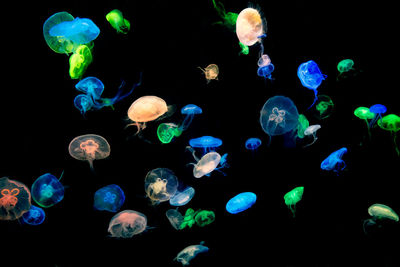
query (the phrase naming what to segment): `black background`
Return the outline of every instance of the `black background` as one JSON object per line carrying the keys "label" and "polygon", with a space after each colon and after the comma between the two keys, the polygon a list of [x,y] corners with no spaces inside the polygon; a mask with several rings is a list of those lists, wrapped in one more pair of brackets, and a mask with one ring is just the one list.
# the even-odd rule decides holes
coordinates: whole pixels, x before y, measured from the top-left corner
{"label": "black background", "polygon": [[[262,42],[275,67],[272,81],[256,76],[259,45],[250,46],[250,55],[241,55],[236,34],[225,27],[214,23],[220,20],[210,1],[114,1],[105,7],[98,3],[76,1],[65,7],[51,7],[36,4],[22,7],[17,3],[7,12],[4,36],[3,63],[7,70],[3,77],[1,114],[2,128],[0,175],[23,182],[29,187],[37,177],[48,172],[58,176],[64,170],[62,181],[66,188],[64,201],[46,210],[46,221],[40,226],[21,225],[18,221],[0,221],[0,234],[3,260],[12,260],[15,266],[28,259],[33,265],[58,266],[104,265],[108,262],[152,266],[181,266],[173,259],[184,247],[204,241],[210,251],[192,260],[192,266],[226,265],[232,266],[398,266],[398,241],[393,245],[388,243],[399,238],[399,224],[388,224],[375,234],[365,235],[362,229],[363,220],[369,217],[366,209],[374,203],[386,204],[399,213],[400,207],[397,183],[399,176],[399,158],[395,152],[392,135],[378,128],[372,129],[372,139],[368,140],[366,125],[352,114],[355,108],[380,103],[386,105],[389,113],[399,114],[396,62],[399,58],[395,38],[396,26],[390,6],[360,5],[334,1],[330,4],[313,1],[255,1],[268,23],[267,38]],[[53,52],[44,41],[41,27],[47,18],[59,11],[67,11],[75,17],[90,18],[102,31],[94,42],[93,61],[84,75],[98,77],[105,85],[104,97],[112,97],[123,79],[129,87],[139,80],[139,72],[143,73],[143,83],[128,97],[115,105],[114,111],[109,108],[88,112],[84,118],[73,105],[77,80],[71,80],[68,74],[68,56]],[[171,207],[167,201],[152,207],[144,193],[144,178],[149,171],[161,167],[171,169],[182,182],[195,188],[196,193],[192,201],[179,209],[182,213],[188,208],[213,210],[217,216],[215,222],[203,228],[197,226],[177,232],[169,223],[164,213]],[[179,122],[184,118],[178,111],[166,120],[149,123],[143,134],[154,143],[146,142],[134,135],[135,127],[128,127],[127,110],[133,101],[144,95],[157,95],[178,110],[186,104],[193,103],[203,108],[203,114],[195,117],[189,129],[169,144],[163,145],[155,137],[155,130],[160,122]],[[266,100],[276,94],[291,97],[301,114],[305,114],[312,124],[321,124],[316,143],[306,148],[285,146],[284,137],[274,137],[268,147],[268,136],[263,132],[259,123],[259,112]],[[121,210],[132,209],[145,214],[152,229],[126,240],[110,238],[107,229],[112,213],[93,210],[93,196],[96,189],[112,183],[120,185],[127,197]],[[229,153],[226,177],[215,171],[210,177],[195,179],[192,174],[192,156],[185,149],[190,138],[211,135],[223,139],[223,144],[218,150],[221,154]],[[333,114],[325,120],[317,120],[307,108],[313,102],[313,92],[302,87],[296,73],[298,65],[312,59],[328,77],[319,88],[319,94],[330,95],[335,105]],[[106,159],[94,162],[94,174],[86,162],[74,160],[68,153],[68,144],[76,136],[90,133],[101,135],[109,141],[112,154]],[[245,191],[257,193],[257,203],[247,211],[234,215],[225,212],[225,204],[232,196]],[[346,146],[349,152],[343,156],[348,167],[339,176],[321,171],[320,164],[331,152]],[[105,19],[105,14],[117,7],[132,24],[128,35],[117,34]],[[305,186],[303,199],[298,203],[295,219],[283,202],[283,195],[296,186]],[[350,57],[355,63],[353,75],[336,82],[337,62]],[[208,83],[199,68],[212,63],[218,64],[220,71],[219,80]],[[243,147],[248,137],[260,137],[264,142],[257,152],[251,153]],[[247,1],[224,1],[225,10],[238,13],[249,5]]]}

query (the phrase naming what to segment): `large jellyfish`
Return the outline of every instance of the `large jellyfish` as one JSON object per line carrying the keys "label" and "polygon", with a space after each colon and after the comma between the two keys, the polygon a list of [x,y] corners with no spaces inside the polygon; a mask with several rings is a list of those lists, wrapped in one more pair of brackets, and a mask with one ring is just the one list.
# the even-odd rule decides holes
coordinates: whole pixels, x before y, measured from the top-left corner
{"label": "large jellyfish", "polygon": [[203,137],[194,138],[189,140],[189,145],[194,148],[202,148],[204,154],[214,150],[220,146],[221,146],[223,142],[222,141],[221,139],[211,136],[201,136]]}
{"label": "large jellyfish", "polygon": [[234,214],[236,214],[248,209],[256,202],[257,196],[252,192],[244,192],[235,196],[228,201],[226,205],[226,209],[229,213]]}
{"label": "large jellyfish", "polygon": [[168,201],[171,197],[175,195],[178,185],[178,180],[174,173],[170,169],[164,168],[158,168],[152,170],[148,172],[145,178],[145,190],[146,194],[150,199],[153,205],[159,204],[161,202]]}
{"label": "large jellyfish", "polygon": [[197,226],[202,227],[203,227],[210,224],[215,221],[215,214],[213,211],[203,210],[199,210],[194,217],[194,219],[196,223]]}
{"label": "large jellyfish", "polygon": [[323,170],[336,172],[337,174],[341,171],[345,169],[346,165],[342,158],[345,153],[347,153],[347,149],[348,148],[344,147],[340,149],[331,153],[327,158],[322,161],[321,165],[321,169]]}
{"label": "large jellyfish", "polygon": [[[221,160],[221,156],[219,153],[215,152],[210,152],[202,156],[200,159],[196,157],[195,152],[195,151],[192,147],[188,146],[185,148],[188,149],[192,154],[197,163],[190,163],[194,166],[193,170],[193,174],[195,178],[200,178],[204,176],[204,175],[209,176],[210,173],[215,170],[219,170],[221,168],[225,167],[226,167],[226,161],[221,164],[220,164]],[[218,167],[217,169],[218,165],[221,165],[219,169]]]}
{"label": "large jellyfish", "polygon": [[88,43],[92,41],[97,38],[100,33],[100,29],[97,27],[93,21],[87,18],[81,18],[77,17],[71,21],[66,20],[51,27],[49,31],[49,35],[55,37],[68,39],[74,43],[79,45]]}
{"label": "large jellyfish", "polygon": [[260,123],[263,130],[270,136],[281,135],[286,133],[296,128],[298,124],[298,120],[299,116],[297,108],[291,99],[287,97],[283,96],[275,96],[270,98],[269,98],[263,106],[260,112]]}
{"label": "large jellyfish", "polygon": [[374,113],[370,112],[369,108],[365,107],[359,107],[355,109],[354,114],[357,117],[365,121],[367,125],[368,133],[369,137],[371,137],[370,127],[369,124],[368,120],[370,119],[370,120],[374,119],[375,115]]}
{"label": "large jellyfish", "polygon": [[45,22],[43,26],[43,33],[45,40],[47,44],[54,52],[59,53],[64,53],[68,54],[75,50],[78,45],[73,42],[69,39],[62,36],[54,36],[50,35],[50,30],[61,23],[75,20],[73,16],[67,12],[63,11],[64,12],[59,12],[54,14],[48,18]]}
{"label": "large jellyfish", "polygon": [[202,109],[196,105],[192,104],[188,104],[181,109],[181,114],[185,115],[185,117],[183,121],[180,125],[179,128],[181,132],[187,130],[190,125],[195,115],[202,114]]}
{"label": "large jellyfish", "polygon": [[69,147],[69,154],[75,159],[84,161],[88,161],[92,170],[93,170],[93,161],[107,158],[110,154],[110,147],[107,141],[104,137],[98,135],[92,134],[87,134],[85,135],[77,136],[70,142]]}
{"label": "large jellyfish", "polygon": [[125,195],[123,191],[119,186],[115,184],[111,184],[101,188],[95,192],[94,197],[94,208],[98,210],[104,210],[112,212],[115,212],[119,210],[122,206],[125,200]]}
{"label": "large jellyfish", "polygon": [[215,64],[210,64],[204,69],[200,68],[202,67],[197,67],[201,70],[202,70],[205,75],[208,84],[211,80],[218,80],[219,70],[218,66]]}
{"label": "large jellyfish", "polygon": [[130,238],[145,231],[147,226],[147,217],[143,214],[139,212],[132,210],[125,210],[118,213],[112,217],[109,224],[108,231],[112,237],[123,238]]}
{"label": "large jellyfish", "polygon": [[130,28],[130,22],[126,19],[124,18],[122,13],[120,10],[116,9],[115,9],[111,11],[106,15],[106,19],[110,24],[117,32],[118,33],[126,34],[129,32]]}
{"label": "large jellyfish", "polygon": [[34,225],[38,225],[42,224],[45,219],[45,213],[43,209],[32,204],[30,209],[25,213],[22,216],[22,221],[27,224]]}
{"label": "large jellyfish", "polygon": [[325,95],[318,95],[317,100],[315,104],[315,117],[319,119],[324,119],[330,116],[333,111],[334,104],[332,100],[329,96]]}
{"label": "large jellyfish", "polygon": [[245,148],[249,150],[253,150],[252,151],[259,149],[258,148],[261,144],[262,143],[260,139],[258,138],[256,138],[252,137],[254,138],[250,138],[246,140],[245,144]]}
{"label": "large jellyfish", "polygon": [[83,76],[86,71],[87,67],[91,64],[93,58],[92,55],[91,49],[89,46],[85,45],[79,45],[74,51],[72,55],[70,56],[69,61],[70,68],[69,69],[69,74],[72,80],[73,79],[79,79]]}
{"label": "large jellyfish", "polygon": [[174,196],[171,197],[169,201],[170,205],[175,206],[182,206],[187,204],[193,197],[195,193],[195,189],[192,187],[189,186],[180,191],[177,190]]}
{"label": "large jellyfish", "polygon": [[317,89],[325,78],[327,77],[326,75],[322,74],[317,64],[317,63],[312,60],[300,64],[298,68],[297,74],[303,86],[309,89],[314,91],[314,100],[310,107],[308,109],[312,107],[314,105],[318,98],[317,97],[318,92]]}
{"label": "large jellyfish", "polygon": [[166,217],[167,217],[170,223],[173,227],[173,228],[177,230],[181,230],[181,226],[184,220],[184,218],[180,212],[176,209],[168,209],[166,213]]}
{"label": "large jellyfish", "polygon": [[198,245],[192,245],[185,248],[177,254],[176,258],[174,260],[178,261],[178,262],[182,263],[183,266],[188,265],[189,265],[190,261],[200,253],[204,253],[209,251],[209,248],[205,246],[203,246],[204,242],[200,242],[200,244]]}
{"label": "large jellyfish", "polygon": [[261,42],[262,37],[265,37],[266,29],[266,21],[262,18],[260,13],[257,9],[249,7],[242,10],[239,14],[236,21],[236,33],[239,41],[245,45],[250,46],[254,45],[257,42]]}
{"label": "large jellyfish", "polygon": [[33,200],[40,206],[47,208],[52,206],[60,202],[64,197],[64,191],[65,193],[64,187],[59,180],[62,178],[62,174],[59,179],[53,175],[49,173],[45,173],[39,177],[35,180],[31,187],[31,192]]}
{"label": "large jellyfish", "polygon": [[400,155],[400,151],[396,141],[397,139],[397,133],[400,129],[400,118],[398,115],[394,114],[389,114],[385,116],[380,120],[379,119],[377,123],[380,128],[387,131],[390,131],[393,136],[394,146],[395,144],[395,149],[398,155]]}
{"label": "large jellyfish", "polygon": [[304,187],[296,187],[284,195],[284,199],[285,203],[293,214],[293,217],[295,217],[296,207],[297,202],[299,202],[302,198],[304,190]]}
{"label": "large jellyfish", "polygon": [[385,106],[381,104],[374,104],[376,105],[372,105],[369,109],[369,111],[375,114],[374,118],[370,121],[369,127],[372,128],[375,124],[378,119],[382,120],[382,114],[386,113],[387,109],[386,106]]}
{"label": "large jellyfish", "polygon": [[7,177],[2,177],[0,180],[0,220],[14,220],[19,218],[31,208],[31,194],[28,188],[22,183],[15,180],[12,180]]}

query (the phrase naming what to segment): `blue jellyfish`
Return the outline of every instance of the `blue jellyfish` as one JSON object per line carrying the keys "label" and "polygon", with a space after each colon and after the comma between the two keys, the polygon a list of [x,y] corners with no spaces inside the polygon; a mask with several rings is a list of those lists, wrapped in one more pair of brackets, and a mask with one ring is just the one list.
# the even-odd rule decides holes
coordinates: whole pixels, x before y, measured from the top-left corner
{"label": "blue jellyfish", "polygon": [[195,193],[195,189],[192,187],[188,186],[181,191],[176,191],[175,195],[172,197],[171,197],[169,201],[170,205],[175,206],[182,206],[188,203],[193,197]]}
{"label": "blue jellyfish", "polygon": [[347,148],[345,147],[342,148],[330,154],[326,159],[322,161],[321,166],[321,168],[322,170],[331,171],[338,173],[338,172],[343,170],[346,166],[345,162],[341,159],[344,154],[347,153]]}
{"label": "blue jellyfish", "polygon": [[381,104],[374,104],[376,105],[372,105],[369,109],[369,111],[375,114],[375,117],[370,121],[369,126],[371,128],[372,128],[379,118],[379,120],[382,120],[382,114],[386,113],[387,109],[386,106],[385,106]]}
{"label": "blue jellyfish", "polygon": [[271,75],[274,70],[274,65],[272,63],[268,63],[270,64],[264,66],[260,66],[257,71],[258,76],[270,79],[272,79],[272,75]]}
{"label": "blue jellyfish", "polygon": [[223,143],[221,139],[211,136],[203,136],[198,138],[190,139],[189,142],[190,146],[196,148],[201,148],[203,149],[203,153],[205,154],[211,151],[215,151],[216,148],[222,145],[222,143]]}
{"label": "blue jellyfish", "polygon": [[181,109],[181,114],[185,115],[185,119],[184,120],[179,127],[179,131],[181,132],[187,129],[190,125],[193,119],[194,115],[198,114],[202,114],[202,109],[196,105],[192,104],[188,104]]}
{"label": "blue jellyfish", "polygon": [[46,173],[36,179],[32,185],[31,189],[31,193],[32,197],[37,204],[42,207],[50,207],[56,204],[61,201],[64,197],[64,187],[59,180],[63,177],[57,178],[53,175],[49,173]]}
{"label": "blue jellyfish", "polygon": [[312,107],[315,103],[317,100],[317,96],[318,92],[317,89],[325,78],[328,76],[323,74],[322,74],[317,64],[317,63],[312,60],[306,62],[301,64],[298,68],[297,74],[303,86],[309,89],[314,91],[315,98],[312,104],[308,109]]}
{"label": "blue jellyfish", "polygon": [[229,213],[234,214],[236,214],[248,209],[249,208],[255,203],[257,198],[256,194],[255,194],[251,192],[244,192],[235,196],[228,201],[226,205],[226,209]]}
{"label": "blue jellyfish", "polygon": [[185,248],[181,251],[178,254],[174,260],[178,261],[178,262],[182,263],[183,266],[188,265],[189,265],[190,261],[198,255],[196,254],[208,252],[209,250],[209,248],[205,246],[203,246],[204,242],[203,241],[198,245],[191,245]]}
{"label": "blue jellyfish", "polygon": [[76,96],[74,100],[74,106],[83,114],[84,114],[91,109],[94,105],[92,98],[84,94],[80,94]]}
{"label": "blue jellyfish", "polygon": [[262,143],[260,139],[258,138],[250,138],[246,140],[245,145],[246,149],[254,151],[254,150],[258,150],[257,149],[261,144]]}
{"label": "blue jellyfish", "polygon": [[31,207],[27,212],[22,215],[22,221],[27,224],[34,225],[40,225],[45,219],[45,213],[43,209],[34,205],[31,205]]}
{"label": "blue jellyfish", "polygon": [[112,212],[115,212],[119,210],[123,204],[125,200],[125,195],[123,191],[119,186],[115,184],[111,184],[101,188],[95,192],[94,197],[94,208],[98,210],[104,210]]}
{"label": "blue jellyfish", "polygon": [[269,98],[263,106],[260,112],[260,123],[263,130],[270,136],[281,135],[286,133],[296,128],[298,124],[298,118],[299,116],[297,108],[291,99],[287,97],[283,96],[275,96],[270,98]]}
{"label": "blue jellyfish", "polygon": [[104,90],[104,86],[103,82],[99,79],[95,77],[90,76],[83,79],[78,82],[75,86],[77,90],[82,92],[89,96],[95,100],[99,100]]}
{"label": "blue jellyfish", "polygon": [[94,40],[100,34],[100,30],[93,21],[87,18],[81,18],[77,17],[71,21],[64,21],[52,27],[49,31],[50,36],[57,37],[63,37],[71,41],[76,44],[86,44]]}

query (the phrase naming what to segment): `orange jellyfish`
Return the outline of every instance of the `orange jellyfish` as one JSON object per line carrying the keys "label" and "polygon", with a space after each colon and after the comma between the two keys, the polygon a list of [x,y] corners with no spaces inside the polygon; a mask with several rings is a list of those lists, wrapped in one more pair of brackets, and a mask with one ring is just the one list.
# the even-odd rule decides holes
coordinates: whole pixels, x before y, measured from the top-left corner
{"label": "orange jellyfish", "polygon": [[261,16],[258,10],[254,8],[249,7],[242,10],[239,14],[237,18],[236,25],[236,33],[239,41],[245,45],[250,46],[254,45],[257,41],[261,42],[261,38],[265,37],[266,26],[266,22]]}
{"label": "orange jellyfish", "polygon": [[207,83],[211,82],[209,81],[214,79],[217,80],[218,80],[219,70],[218,66],[215,64],[210,64],[204,69],[200,68],[202,67],[197,67],[201,70],[202,70],[205,75],[206,79],[207,79]]}
{"label": "orange jellyfish", "polygon": [[69,152],[72,157],[79,160],[86,160],[90,163],[90,167],[93,171],[93,160],[97,159],[102,159],[107,158],[110,154],[110,146],[106,139],[101,136],[93,134],[87,134],[76,137],[70,142],[69,147]]}
{"label": "orange jellyfish", "polygon": [[0,180],[0,220],[15,220],[21,217],[25,213],[30,210],[31,206],[31,194],[27,186],[17,181],[9,179],[8,177],[2,177]]}

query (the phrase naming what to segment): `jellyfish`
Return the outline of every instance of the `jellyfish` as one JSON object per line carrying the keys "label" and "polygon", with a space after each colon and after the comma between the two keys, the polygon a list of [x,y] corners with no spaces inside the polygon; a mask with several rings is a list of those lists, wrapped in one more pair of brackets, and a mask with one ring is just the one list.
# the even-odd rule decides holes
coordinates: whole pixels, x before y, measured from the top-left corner
{"label": "jellyfish", "polygon": [[330,97],[326,95],[319,95],[315,105],[316,112],[315,116],[319,119],[324,119],[330,116],[333,110],[334,104]]}
{"label": "jellyfish", "polygon": [[303,139],[305,135],[304,131],[309,127],[309,122],[305,115],[301,114],[300,113],[298,118],[297,133],[297,137]]}
{"label": "jellyfish", "polygon": [[211,151],[213,151],[217,148],[221,146],[223,142],[222,141],[221,139],[211,136],[204,136],[200,137],[192,139],[189,140],[189,145],[194,148],[201,148],[203,149],[203,153],[205,154]]}
{"label": "jellyfish", "polygon": [[72,80],[73,79],[79,79],[83,76],[86,71],[87,67],[91,64],[93,58],[92,57],[91,48],[86,45],[79,45],[71,56],[70,55],[69,62],[70,67],[69,70],[69,74]]}
{"label": "jellyfish", "polygon": [[192,187],[189,186],[180,191],[177,190],[174,196],[172,196],[169,200],[170,205],[175,206],[182,206],[187,204],[193,197],[195,193],[195,189]]}
{"label": "jellyfish", "polygon": [[[204,176],[205,175],[209,176],[209,174],[213,171],[217,169],[218,165],[220,165],[221,157],[219,153],[215,152],[209,152],[201,157],[200,159],[196,157],[195,152],[195,151],[192,147],[188,146],[185,148],[188,149],[192,154],[197,163],[190,163],[194,166],[193,170],[193,174],[195,178],[200,178]],[[225,167],[224,163],[221,167]]]}
{"label": "jellyfish", "polygon": [[318,98],[317,97],[318,92],[317,89],[325,78],[328,76],[326,75],[321,73],[321,72],[317,64],[317,63],[312,60],[300,64],[298,68],[297,74],[303,86],[309,89],[314,91],[314,100],[310,107],[308,109],[312,107],[316,102]]}
{"label": "jellyfish", "polygon": [[200,253],[204,253],[209,251],[209,248],[205,246],[203,246],[204,242],[200,242],[200,244],[198,245],[192,245],[185,248],[177,254],[176,258],[174,260],[178,261],[178,262],[182,263],[183,266],[188,265],[189,265],[190,261],[194,258]]}
{"label": "jellyfish", "polygon": [[353,60],[349,59],[344,59],[339,62],[337,66],[337,71],[338,69],[339,75],[337,76],[337,80],[345,73],[349,72],[349,71],[353,70],[354,62]]}
{"label": "jellyfish", "polygon": [[187,227],[191,228],[195,223],[195,217],[198,212],[199,211],[195,211],[191,208],[188,208],[185,213],[183,220],[180,226],[180,229],[183,229]]}
{"label": "jellyfish", "polygon": [[62,22],[57,24],[50,28],[49,33],[50,36],[68,39],[74,43],[79,45],[88,43],[96,39],[99,34],[100,34],[100,30],[93,21],[87,18],[81,18],[77,17],[70,21],[66,20]]}
{"label": "jellyfish", "polygon": [[368,214],[373,217],[372,218],[364,220],[363,225],[363,230],[366,235],[370,231],[366,230],[371,227],[376,227],[381,228],[383,223],[391,221],[398,222],[399,220],[399,216],[393,209],[386,205],[382,204],[376,204],[378,203],[371,205],[368,209]]}
{"label": "jellyfish", "polygon": [[180,212],[176,209],[170,209],[166,211],[166,216],[173,227],[173,228],[177,230],[181,230],[181,226],[183,222],[184,218]]}
{"label": "jellyfish", "polygon": [[22,183],[15,180],[12,180],[7,177],[2,177],[0,180],[0,220],[15,220],[19,218],[31,208],[31,194],[27,186]]}
{"label": "jellyfish", "polygon": [[43,209],[32,204],[30,209],[22,215],[22,221],[27,224],[32,225],[38,225],[42,224],[45,219],[45,213]]}
{"label": "jellyfish", "polygon": [[386,113],[387,109],[384,105],[380,104],[375,104],[369,108],[369,111],[375,114],[374,118],[370,121],[369,126],[371,128],[372,128],[378,119],[382,120],[382,114]]}
{"label": "jellyfish", "polygon": [[296,187],[284,195],[284,199],[285,203],[293,214],[293,217],[295,217],[296,207],[297,202],[299,202],[302,198],[304,190],[304,187]]}
{"label": "jellyfish", "polygon": [[92,134],[87,134],[85,135],[77,136],[70,142],[69,147],[69,154],[75,159],[84,161],[88,161],[91,169],[93,170],[93,161],[107,158],[110,154],[110,147],[107,141],[104,137],[98,135]]}
{"label": "jellyfish", "polygon": [[76,89],[84,93],[90,97],[95,100],[99,100],[100,99],[105,87],[102,81],[96,77],[89,76],[79,81],[75,86]]}
{"label": "jellyfish", "polygon": [[245,148],[249,150],[253,150],[251,151],[257,150],[257,149],[261,144],[262,143],[260,139],[258,138],[250,138],[246,140],[245,144]]}
{"label": "jellyfish", "polygon": [[179,126],[173,123],[160,123],[157,129],[157,135],[159,140],[164,144],[170,143],[174,137],[176,137],[180,136],[182,132],[180,131]]}
{"label": "jellyfish", "polygon": [[84,114],[91,109],[94,105],[92,98],[89,96],[84,94],[80,94],[76,96],[74,100],[74,106],[83,114]]}
{"label": "jellyfish", "polygon": [[125,201],[125,195],[123,191],[118,185],[114,184],[110,184],[97,190],[94,195],[94,208],[97,210],[104,210],[112,212],[115,212],[119,210],[122,206]]}
{"label": "jellyfish", "polygon": [[330,154],[327,158],[322,161],[321,165],[321,169],[323,170],[336,172],[337,174],[341,171],[345,169],[346,165],[342,158],[345,153],[347,153],[347,149],[348,148],[344,147],[338,150],[337,150]]}
{"label": "jellyfish", "polygon": [[147,217],[143,214],[139,212],[132,210],[123,210],[112,217],[109,224],[108,231],[112,237],[123,238],[130,238],[145,231],[147,226]]}
{"label": "jellyfish", "polygon": [[165,168],[158,168],[152,170],[148,172],[145,178],[145,191],[147,195],[150,199],[153,205],[159,204],[161,202],[168,201],[171,197],[175,195],[178,186],[178,182],[177,178],[173,172],[169,169]]}
{"label": "jellyfish", "polygon": [[363,107],[359,107],[355,109],[354,114],[357,117],[364,120],[365,121],[367,125],[368,133],[369,137],[371,137],[370,128],[368,120],[369,118],[370,120],[374,119],[375,115],[374,113],[370,112],[369,108]]}
{"label": "jellyfish", "polygon": [[212,0],[214,8],[215,8],[218,14],[218,15],[222,20],[221,22],[217,22],[214,24],[221,24],[228,28],[229,30],[234,31],[235,31],[236,22],[238,15],[238,13],[228,12],[225,11],[224,5],[220,2],[215,2],[215,0]]}
{"label": "jellyfish", "polygon": [[130,22],[126,19],[124,18],[122,13],[120,10],[116,9],[115,9],[111,11],[106,15],[106,19],[110,24],[117,32],[118,33],[126,34],[129,32],[130,28]]}
{"label": "jellyfish", "polygon": [[261,42],[261,38],[265,37],[266,29],[266,21],[262,18],[260,13],[257,9],[249,7],[242,10],[239,14],[236,21],[236,33],[239,41],[245,45],[250,46],[254,45],[257,42]]}
{"label": "jellyfish", "polygon": [[234,214],[236,214],[244,211],[248,209],[255,204],[257,197],[253,192],[242,192],[229,200],[226,205],[226,209],[229,213]]}
{"label": "jellyfish", "polygon": [[45,173],[39,177],[35,180],[31,187],[31,192],[33,200],[40,206],[47,208],[52,206],[58,203],[63,200],[65,191],[63,186],[60,181],[62,174],[59,179],[53,175],[49,173]]}
{"label": "jellyfish", "polygon": [[271,74],[274,70],[274,66],[271,62],[270,64],[263,66],[259,67],[257,71],[257,74],[258,76],[270,79],[272,79],[272,75]]}
{"label": "jellyfish", "polygon": [[212,223],[215,219],[215,213],[212,211],[204,210],[200,210],[202,211],[198,211],[194,217],[194,219],[196,223],[197,226],[202,227],[203,227]]}
{"label": "jellyfish", "polygon": [[76,49],[77,45],[69,39],[62,36],[54,36],[50,35],[50,30],[61,23],[75,20],[73,16],[66,11],[56,13],[51,16],[44,22],[43,27],[43,32],[44,38],[47,44],[54,52],[59,53],[64,53],[68,54]]}
{"label": "jellyfish", "polygon": [[263,106],[260,112],[260,123],[263,130],[270,136],[281,135],[286,133],[296,128],[298,124],[299,115],[297,108],[291,99],[287,97],[283,96],[276,96],[269,98]]}
{"label": "jellyfish", "polygon": [[263,54],[259,59],[257,63],[258,67],[263,67],[268,65],[271,64],[271,60],[267,54]]}
{"label": "jellyfish", "polygon": [[202,114],[202,109],[196,105],[192,104],[188,104],[181,109],[181,114],[185,115],[185,117],[183,121],[180,125],[179,128],[181,132],[186,130],[190,125],[195,115]]}
{"label": "jellyfish", "polygon": [[319,130],[321,127],[321,125],[317,124],[316,125],[312,125],[308,127],[304,130],[304,135],[308,136],[312,136],[313,137],[313,141],[309,144],[308,143],[305,147],[309,146],[315,143],[318,138],[317,138],[316,134],[317,130]]}
{"label": "jellyfish", "polygon": [[211,80],[218,80],[219,70],[218,66],[215,64],[210,64],[204,69],[200,68],[202,67],[197,67],[201,70],[202,70],[205,75],[208,84]]}
{"label": "jellyfish", "polygon": [[389,114],[385,116],[380,120],[379,119],[377,123],[380,128],[387,131],[390,131],[393,136],[394,146],[395,144],[395,149],[398,155],[400,155],[400,151],[396,141],[397,137],[397,133],[400,129],[400,117],[394,114]]}
{"label": "jellyfish", "polygon": [[239,42],[239,47],[240,45],[241,51],[240,50],[239,55],[248,55],[249,53],[249,48],[248,46],[243,44],[244,43]]}

